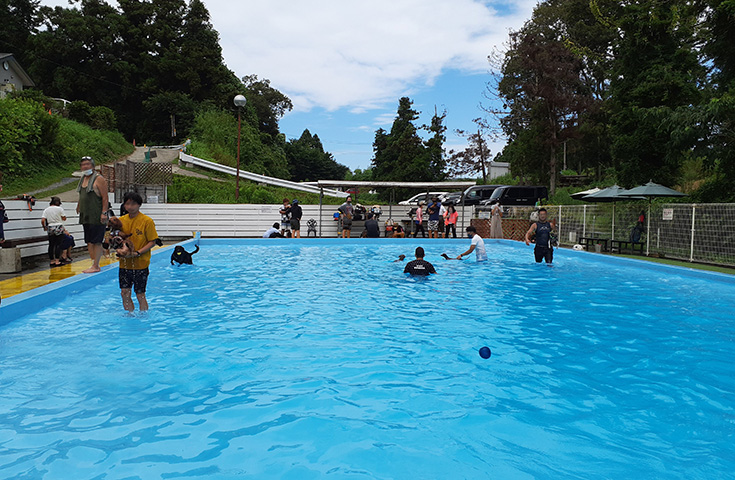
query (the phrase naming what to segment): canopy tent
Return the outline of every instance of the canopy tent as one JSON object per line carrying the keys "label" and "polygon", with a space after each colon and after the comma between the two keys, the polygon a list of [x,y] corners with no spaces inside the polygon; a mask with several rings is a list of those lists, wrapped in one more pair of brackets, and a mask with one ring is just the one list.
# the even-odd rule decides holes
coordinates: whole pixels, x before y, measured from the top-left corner
{"label": "canopy tent", "polygon": [[646,237],[647,241],[646,250],[646,255],[649,256],[650,242],[650,220],[652,197],[681,197],[686,196],[686,194],[662,185],[655,183],[651,180],[647,184],[633,188],[621,194],[621,196],[628,197],[647,197],[649,201],[649,205],[647,219],[647,230]]}
{"label": "canopy tent", "polygon": [[[391,182],[369,181],[329,180],[319,180],[316,184],[322,192],[326,188],[353,188],[357,187],[374,188],[389,188],[393,189],[398,188],[426,189],[427,193],[433,190],[438,190],[465,189],[477,184],[473,181],[424,182]],[[319,213],[321,219],[323,204],[322,200],[323,196],[320,192]],[[389,204],[389,218],[392,218],[392,208],[393,200]],[[322,222],[319,222],[319,237],[322,237]],[[464,217],[464,208],[462,212]]]}
{"label": "canopy tent", "polygon": [[616,185],[612,186],[587,195],[582,198],[583,201],[613,203],[612,226],[611,239],[614,240],[615,234],[615,210],[617,201],[623,201],[640,199],[644,199],[644,197],[636,197],[622,196],[623,193],[628,191]]}
{"label": "canopy tent", "polygon": [[591,189],[575,193],[570,195],[570,197],[576,200],[582,200],[585,196],[593,194],[598,192],[602,189],[596,187]]}

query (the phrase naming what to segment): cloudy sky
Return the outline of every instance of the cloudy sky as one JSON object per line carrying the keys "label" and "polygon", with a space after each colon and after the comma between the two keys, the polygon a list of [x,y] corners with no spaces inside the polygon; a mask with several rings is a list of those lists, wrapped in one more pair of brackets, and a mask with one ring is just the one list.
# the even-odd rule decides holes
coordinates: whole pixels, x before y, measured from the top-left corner
{"label": "cloudy sky", "polygon": [[[419,123],[428,123],[435,109],[447,112],[448,148],[462,148],[465,142],[452,133],[456,129],[472,129],[472,119],[484,114],[478,107],[489,76],[488,54],[506,42],[508,30],[518,28],[530,15],[536,0],[278,0],[258,1],[204,0],[221,39],[225,63],[240,77],[251,74],[270,79],[273,86],[288,95],[294,103],[294,109],[281,120],[281,129],[289,138],[298,137],[305,128],[319,135],[327,150],[333,153],[338,161],[353,169],[369,167],[375,129],[382,127],[388,129],[392,123],[400,96],[409,96],[421,114]],[[45,5],[67,5],[66,0],[42,0]],[[502,142],[493,147],[494,154],[502,147]]]}

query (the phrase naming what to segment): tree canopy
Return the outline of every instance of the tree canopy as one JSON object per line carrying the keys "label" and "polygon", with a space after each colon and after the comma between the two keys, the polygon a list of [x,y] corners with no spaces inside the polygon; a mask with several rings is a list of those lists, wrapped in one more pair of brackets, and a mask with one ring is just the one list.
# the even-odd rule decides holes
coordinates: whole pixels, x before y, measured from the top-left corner
{"label": "tree canopy", "polygon": [[517,31],[511,32],[507,48],[497,65],[499,73],[488,85],[488,93],[502,104],[501,110],[488,109],[498,120],[509,142],[498,158],[510,162],[512,172],[519,176],[550,185],[553,191],[558,174],[559,145],[568,145],[569,163],[579,170],[610,177],[622,185],[631,186],[651,180],[673,186],[682,179],[682,170],[694,164],[702,166],[701,177],[735,187],[735,156],[731,147],[735,140],[734,117],[735,58],[732,47],[735,41],[735,3],[731,0],[704,0],[696,2],[685,0],[620,2],[609,0],[547,0],[537,5],[531,18]]}

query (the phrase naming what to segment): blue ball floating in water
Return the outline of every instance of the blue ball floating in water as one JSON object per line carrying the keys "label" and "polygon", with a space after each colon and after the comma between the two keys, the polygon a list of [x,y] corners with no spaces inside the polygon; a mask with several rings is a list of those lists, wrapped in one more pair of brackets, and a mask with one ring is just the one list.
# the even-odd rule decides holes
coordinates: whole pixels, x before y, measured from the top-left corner
{"label": "blue ball floating in water", "polygon": [[479,352],[480,356],[484,359],[486,359],[490,358],[491,354],[491,351],[489,347],[485,346],[481,348],[480,347]]}

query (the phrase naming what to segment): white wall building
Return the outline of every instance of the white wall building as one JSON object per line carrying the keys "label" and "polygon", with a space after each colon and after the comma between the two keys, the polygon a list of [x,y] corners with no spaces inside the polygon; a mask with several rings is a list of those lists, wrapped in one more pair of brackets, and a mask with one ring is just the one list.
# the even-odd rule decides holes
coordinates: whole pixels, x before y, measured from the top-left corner
{"label": "white wall building", "polygon": [[8,93],[15,91],[21,91],[26,87],[34,87],[35,84],[30,77],[20,65],[11,53],[0,53],[0,99],[5,98]]}

